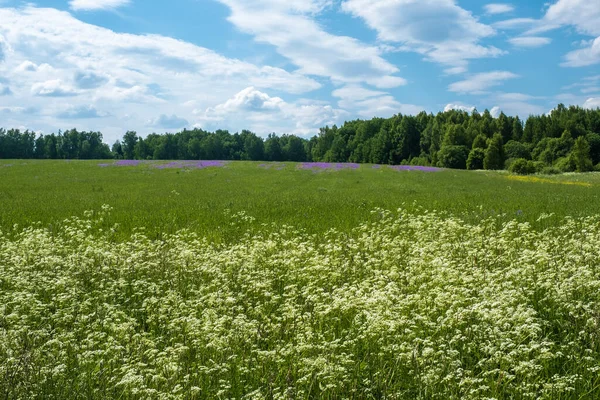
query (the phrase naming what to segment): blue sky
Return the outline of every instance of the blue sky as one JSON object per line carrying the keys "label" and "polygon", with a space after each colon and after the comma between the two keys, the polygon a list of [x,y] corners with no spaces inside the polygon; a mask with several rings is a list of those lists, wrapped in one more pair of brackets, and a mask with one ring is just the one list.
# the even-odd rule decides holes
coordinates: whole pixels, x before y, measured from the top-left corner
{"label": "blue sky", "polygon": [[26,128],[46,133],[71,128],[102,131],[107,142],[114,141],[129,129],[145,134],[197,127],[207,129],[252,130],[264,136],[271,132],[312,136],[322,127],[358,118],[389,117],[397,113],[415,114],[422,110],[435,113],[450,108],[489,110],[523,116],[548,112],[560,102],[592,108],[600,106],[600,2],[587,0],[536,0],[489,3],[472,0],[174,0],[170,1],[128,0],[52,0],[33,2],[0,0],[0,126]]}

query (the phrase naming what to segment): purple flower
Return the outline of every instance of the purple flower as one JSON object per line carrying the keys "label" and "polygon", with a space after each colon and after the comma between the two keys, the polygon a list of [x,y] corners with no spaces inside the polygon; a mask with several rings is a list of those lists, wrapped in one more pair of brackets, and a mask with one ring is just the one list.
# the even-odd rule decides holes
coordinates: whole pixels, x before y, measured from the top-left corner
{"label": "purple flower", "polygon": [[315,162],[305,162],[298,165],[297,169],[308,170],[337,170],[350,169],[354,170],[359,168],[360,165],[356,163],[337,163]]}
{"label": "purple flower", "polygon": [[139,160],[117,160],[114,165],[119,166],[137,166],[142,162]]}
{"label": "purple flower", "polygon": [[221,161],[215,160],[207,161],[195,160],[191,161],[185,160],[187,161],[173,161],[166,164],[161,164],[156,166],[156,168],[161,169],[180,169],[184,168],[197,169],[202,169],[210,167],[223,167],[228,163],[225,161]]}
{"label": "purple flower", "polygon": [[444,170],[439,168],[427,166],[421,166],[401,165],[393,165],[395,166],[390,166],[391,169],[398,171],[412,171],[431,172],[438,172]]}

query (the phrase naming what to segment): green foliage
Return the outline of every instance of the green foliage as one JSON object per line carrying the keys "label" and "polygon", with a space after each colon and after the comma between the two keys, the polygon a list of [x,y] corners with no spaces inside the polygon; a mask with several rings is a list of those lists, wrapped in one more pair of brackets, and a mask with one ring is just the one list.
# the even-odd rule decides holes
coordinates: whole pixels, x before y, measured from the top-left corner
{"label": "green foliage", "polygon": [[575,172],[575,171],[577,167],[575,161],[573,157],[561,157],[556,161],[555,166],[558,169],[563,172]]}
{"label": "green foliage", "polygon": [[[495,120],[487,109],[480,115],[476,110],[470,114],[464,111],[452,110],[435,115],[422,112],[415,116],[396,115],[388,119],[378,118],[345,122],[342,126],[323,126],[315,136],[307,139],[292,135],[269,135],[266,139],[244,129],[240,134],[221,130],[213,132],[196,129],[164,134],[152,133],[143,137],[129,130],[120,141],[112,146],[112,150],[102,142],[102,135],[97,132],[81,132],[74,130],[39,136],[30,131],[8,130],[0,129],[0,158],[77,159],[152,159],[161,160],[174,159],[300,161],[315,161],[391,164],[412,163],[412,159],[419,158],[433,164],[443,163],[461,165],[448,159],[448,149],[438,155],[442,147],[463,146],[469,149],[479,148],[489,150],[489,168],[503,168],[505,159],[525,158],[551,165],[570,154],[577,138],[585,137],[590,146],[590,157],[593,164],[600,163],[600,110],[589,110],[577,107],[566,107],[560,104],[549,115],[529,116],[524,126],[520,119],[501,113]],[[488,149],[488,141],[497,133],[502,139],[505,155],[498,157],[498,148]]]}
{"label": "green foliage", "polygon": [[486,149],[488,144],[488,142],[487,138],[483,135],[477,135],[475,139],[472,146],[473,149],[479,148],[480,149]]}
{"label": "green foliage", "polygon": [[529,160],[531,159],[531,153],[527,145],[523,143],[513,140],[509,140],[504,146],[505,157],[508,159],[513,158],[515,159],[522,158]]}
{"label": "green foliage", "polygon": [[467,170],[479,170],[483,169],[485,154],[485,150],[481,148],[474,147],[469,154],[466,165]]}
{"label": "green foliage", "polygon": [[504,168],[504,162],[505,160],[503,146],[503,137],[499,134],[495,134],[492,139],[489,140],[488,146],[485,152],[485,156],[483,161],[483,165],[484,169],[489,170],[500,170]]}
{"label": "green foliage", "polygon": [[541,174],[546,175],[559,175],[563,173],[560,169],[554,166],[550,166],[548,167],[544,167],[540,172]]}
{"label": "green foliage", "polygon": [[524,158],[520,158],[515,160],[511,164],[509,168],[509,172],[514,173],[512,174],[526,175],[532,174],[536,172],[536,168],[533,162]]}
{"label": "green foliage", "polygon": [[593,163],[590,154],[590,146],[588,142],[584,136],[579,136],[576,140],[571,153],[569,157],[574,165],[577,172],[588,172],[593,170]]}
{"label": "green foliage", "polygon": [[444,145],[441,149],[437,154],[438,166],[445,168],[460,169],[466,169],[466,164],[469,152],[467,146],[449,145]]}

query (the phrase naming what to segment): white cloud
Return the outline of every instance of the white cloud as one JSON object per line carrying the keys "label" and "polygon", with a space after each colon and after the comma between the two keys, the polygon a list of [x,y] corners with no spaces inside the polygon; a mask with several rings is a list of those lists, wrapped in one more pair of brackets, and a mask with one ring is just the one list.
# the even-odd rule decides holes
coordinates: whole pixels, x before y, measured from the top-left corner
{"label": "white cloud", "polygon": [[493,23],[492,26],[497,29],[509,30],[514,29],[521,29],[525,27],[529,27],[537,24],[538,20],[530,18],[515,18]]}
{"label": "white cloud", "polygon": [[[278,95],[307,93],[321,87],[320,83],[298,72],[289,72],[281,68],[257,65],[223,56],[211,50],[183,41],[159,35],[139,35],[118,33],[111,30],[82,22],[66,12],[48,8],[26,7],[22,9],[0,8],[0,35],[2,46],[10,56],[0,64],[0,75],[11,82],[11,107],[34,108],[44,111],[34,116],[21,116],[22,120],[5,122],[51,131],[68,126],[83,129],[101,130],[109,142],[121,136],[123,129],[136,129],[142,134],[147,132],[147,122],[162,114],[174,115],[190,120],[194,117],[191,109],[180,105],[190,101],[196,102],[196,108],[206,108],[225,102],[231,95],[249,86],[262,90],[268,89],[276,91]],[[72,107],[92,106],[110,115],[99,121],[75,120],[71,123],[56,116],[64,111],[65,104],[55,104],[55,99],[68,96]],[[240,128],[234,115],[231,123],[233,129]],[[286,119],[285,123],[294,128],[296,121]],[[373,79],[380,78],[386,74],[377,74]]]}
{"label": "white cloud", "polygon": [[600,63],[600,36],[594,40],[590,46],[585,48],[572,51],[568,53],[565,57],[565,62],[561,65],[571,67],[580,67],[592,65]]}
{"label": "white cloud", "polygon": [[335,97],[348,100],[363,100],[369,98],[381,96],[388,94],[386,92],[371,90],[358,85],[349,85],[335,90],[331,93]]}
{"label": "white cloud", "polygon": [[31,93],[37,96],[52,97],[66,97],[75,96],[79,93],[68,85],[64,83],[59,79],[50,80],[43,82],[34,84],[31,88]]}
{"label": "white cloud", "polygon": [[589,98],[583,105],[584,108],[593,109],[595,109],[600,108],[600,97],[598,98]]}
{"label": "white cloud", "polygon": [[500,103],[498,106],[492,108],[490,112],[496,119],[500,114],[501,111],[508,115],[519,115],[522,119],[526,118],[530,115],[539,115],[545,113],[547,109],[541,106],[522,101],[509,101]]}
{"label": "white cloud", "polygon": [[[278,97],[273,97],[252,87],[248,87],[223,103],[205,110],[196,110],[195,112],[198,116],[198,126],[210,126],[214,124],[227,128],[232,116],[240,118],[246,128],[263,135],[274,131],[304,135],[317,133],[319,127],[341,123],[349,115],[346,111],[334,108],[327,104],[306,101],[294,103],[289,103]],[[290,126],[284,125],[284,121],[294,120],[294,125]]]}
{"label": "white cloud", "polygon": [[13,94],[13,93],[10,88],[10,87],[0,84],[0,96],[9,96]]}
{"label": "white cloud", "polygon": [[100,112],[92,105],[85,106],[70,106],[65,109],[57,114],[57,118],[64,119],[87,119],[107,117],[109,115],[108,113]]}
{"label": "white cloud", "polygon": [[[317,132],[319,127],[341,123],[344,117],[348,116],[347,112],[333,108],[327,104],[319,104],[315,102],[307,102],[289,103],[278,97],[272,97],[251,86],[235,94],[235,95],[223,103],[205,110],[195,110],[194,112],[198,117],[197,125],[204,126],[217,123],[222,127],[227,127],[232,115],[242,120],[245,127],[260,134],[267,134],[274,131],[292,133],[303,135]],[[290,120],[295,122],[293,126],[286,126],[281,123]]]}
{"label": "white cloud", "polygon": [[517,47],[528,48],[535,48],[544,46],[549,44],[553,41],[551,39],[546,37],[530,36],[523,36],[521,37],[517,37],[509,39],[508,42]]}
{"label": "white cloud", "polygon": [[484,6],[486,13],[491,15],[507,13],[514,11],[514,6],[510,4],[496,3],[491,3],[493,4],[488,4]]}
{"label": "white cloud", "polygon": [[426,0],[422,1],[408,0],[345,0],[342,4],[342,9],[355,16],[363,19],[369,27],[377,31],[380,39],[389,42],[402,43],[402,50],[410,50],[424,55],[427,60],[447,65],[452,73],[457,66],[466,69],[469,59],[501,56],[504,52],[492,46],[486,47],[476,44],[482,39],[496,34],[493,28],[480,22],[468,11],[458,6],[454,0]]}
{"label": "white cloud", "polygon": [[78,11],[87,11],[106,10],[115,9],[129,4],[131,0],[71,0],[69,3],[71,9]]}
{"label": "white cloud", "polygon": [[521,93],[496,93],[494,96],[495,99],[499,101],[525,102],[530,100],[539,99],[543,99],[543,97],[530,95]]}
{"label": "white cloud", "polygon": [[256,41],[273,45],[279,53],[296,65],[302,74],[326,77],[335,82],[344,83],[360,83],[365,82],[381,88],[395,87],[406,83],[403,79],[395,76],[399,69],[381,57],[382,48],[367,45],[354,38],[329,34],[322,29],[309,14],[317,13],[330,2],[312,0],[287,2],[276,0],[218,0],[232,9],[228,20],[243,32],[253,35]]}
{"label": "white cloud", "polygon": [[347,85],[347,86],[337,89],[332,92],[333,96],[340,99],[338,102],[338,106],[343,109],[352,111],[364,118],[383,117],[390,117],[398,113],[415,115],[424,110],[425,108],[417,105],[405,104],[399,102],[387,92],[377,91],[365,88],[359,85]]}
{"label": "white cloud", "polygon": [[546,29],[551,29],[558,26],[565,25],[574,25],[580,33],[592,36],[600,36],[600,7],[596,1],[584,0],[560,0],[549,7],[543,19],[544,26],[540,27],[540,30]]}
{"label": "white cloud", "polygon": [[477,108],[473,106],[466,106],[468,105],[450,103],[450,104],[445,105],[444,112],[447,112],[453,110],[465,111],[471,113]]}
{"label": "white cloud", "polygon": [[185,118],[179,117],[175,114],[171,115],[162,114],[155,118],[148,121],[148,125],[153,127],[167,129],[181,129],[190,126],[189,122]]}
{"label": "white cloud", "polygon": [[526,32],[526,35],[531,35],[565,26],[571,25],[575,27],[579,34],[595,37],[594,41],[585,46],[585,48],[569,52],[565,57],[565,62],[561,65],[569,67],[582,67],[600,63],[600,7],[597,1],[581,0],[558,0],[548,8],[544,16],[535,27]]}
{"label": "white cloud", "polygon": [[456,82],[451,84],[448,89],[453,92],[479,94],[492,87],[501,85],[505,81],[511,79],[518,78],[519,76],[513,73],[506,71],[494,71],[490,72],[476,74],[462,81]]}

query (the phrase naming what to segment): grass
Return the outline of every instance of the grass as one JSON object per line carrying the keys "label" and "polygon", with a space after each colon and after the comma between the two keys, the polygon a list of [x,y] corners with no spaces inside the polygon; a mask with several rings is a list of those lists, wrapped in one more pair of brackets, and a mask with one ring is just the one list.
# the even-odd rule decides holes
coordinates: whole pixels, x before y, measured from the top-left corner
{"label": "grass", "polygon": [[294,164],[229,163],[225,168],[185,169],[158,169],[155,163],[124,167],[93,161],[0,161],[0,399],[416,399],[579,400],[600,399],[600,174],[520,177],[497,172],[398,172],[386,167],[317,171],[303,170]]}
{"label": "grass", "polygon": [[[256,219],[245,224],[255,228],[275,222],[303,229],[310,233],[322,233],[332,228],[347,231],[370,218],[370,212],[375,208],[394,210],[400,207],[410,208],[416,205],[429,210],[445,210],[468,221],[477,221],[492,215],[501,221],[516,219],[541,228],[556,222],[566,215],[582,216],[600,213],[600,174],[569,175],[538,178],[515,177],[495,172],[473,172],[448,170],[440,172],[398,172],[385,167],[377,169],[365,164],[357,170],[326,171],[316,172],[298,169],[296,164],[287,163],[283,169],[259,167],[257,162],[231,162],[225,168],[187,169],[158,169],[148,165],[129,167],[98,167],[99,161],[0,161],[0,230],[9,230],[15,224],[26,226],[39,222],[48,227],[74,215],[82,215],[85,210],[98,210],[104,203],[114,207],[110,222],[120,224],[120,235],[125,239],[135,227],[145,226],[153,238],[185,228],[216,241],[236,240],[241,229],[230,224],[231,215],[242,211]],[[554,218],[536,222],[541,213],[555,214]]]}

